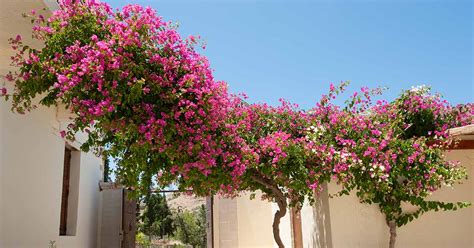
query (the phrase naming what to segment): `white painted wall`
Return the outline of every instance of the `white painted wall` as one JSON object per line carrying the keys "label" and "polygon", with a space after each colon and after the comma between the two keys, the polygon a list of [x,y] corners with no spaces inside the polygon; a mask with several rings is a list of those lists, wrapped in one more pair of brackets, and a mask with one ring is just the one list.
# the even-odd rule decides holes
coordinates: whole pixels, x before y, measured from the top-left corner
{"label": "white painted wall", "polygon": [[[79,180],[79,189],[77,193],[77,224],[75,236],[59,236],[59,227],[62,187],[63,165],[65,141],[59,136],[59,128],[64,125],[58,117],[57,109],[41,107],[25,115],[14,114],[10,112],[11,105],[0,99],[0,247],[27,248],[48,247],[49,240],[55,240],[59,248],[71,248],[96,247],[98,214],[99,206],[99,190],[98,185],[101,178],[101,159],[89,153],[78,153],[75,159],[80,160],[79,177],[71,180]],[[10,69],[8,59],[11,54],[7,39],[20,33],[24,38],[26,43],[30,43],[30,33],[31,25],[28,20],[21,17],[21,13],[26,13],[33,9],[40,10],[47,6],[40,0],[24,0],[20,1],[6,0],[0,0],[0,75],[4,75]],[[76,147],[80,144],[72,144]]]}
{"label": "white painted wall", "polygon": [[[46,246],[49,240],[56,240],[59,247],[95,247],[97,231],[97,216],[99,208],[99,191],[98,184],[101,178],[100,164],[102,160],[91,154],[80,153],[79,190],[77,197],[77,224],[75,236],[59,236],[59,227],[62,185],[63,161],[65,141],[56,133],[60,132],[51,125],[55,117],[54,109],[41,108],[27,115],[16,115],[8,113],[2,115],[3,123],[1,145],[2,156],[0,162],[2,168],[1,187],[1,210],[0,210],[2,234],[0,241],[0,247],[39,247]],[[74,204],[70,204],[71,209],[74,208]],[[72,178],[71,183],[78,178]],[[3,103],[2,110],[6,107]]]}

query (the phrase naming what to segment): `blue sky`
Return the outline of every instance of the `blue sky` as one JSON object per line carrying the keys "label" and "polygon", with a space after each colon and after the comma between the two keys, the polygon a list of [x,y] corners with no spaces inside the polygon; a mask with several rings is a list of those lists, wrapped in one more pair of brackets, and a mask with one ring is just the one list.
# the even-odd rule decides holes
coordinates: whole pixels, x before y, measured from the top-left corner
{"label": "blue sky", "polygon": [[208,47],[202,52],[209,58],[217,79],[226,81],[230,86],[232,92],[246,92],[252,102],[266,102],[275,105],[280,97],[299,104],[304,108],[311,108],[322,94],[326,92],[330,82],[353,81],[349,90],[356,90],[363,86],[389,86],[384,96],[390,100],[403,89],[408,89],[414,85],[427,84],[453,103],[474,102],[473,59],[473,5],[470,0],[462,1],[451,0],[439,1],[355,1],[230,1],[168,0],[164,1],[148,0],[107,0],[114,7],[120,7],[130,2],[153,7],[164,19],[179,23],[179,31],[183,36],[200,35]]}

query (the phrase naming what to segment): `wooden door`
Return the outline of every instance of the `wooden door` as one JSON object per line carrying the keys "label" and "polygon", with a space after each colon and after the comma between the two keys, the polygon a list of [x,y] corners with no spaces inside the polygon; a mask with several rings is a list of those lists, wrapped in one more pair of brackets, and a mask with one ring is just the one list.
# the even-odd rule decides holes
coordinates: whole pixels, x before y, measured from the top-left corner
{"label": "wooden door", "polygon": [[67,235],[67,226],[68,206],[69,190],[70,180],[71,158],[71,149],[70,149],[66,147],[65,150],[64,159],[63,180],[62,191],[61,206],[60,221],[59,234],[62,235]]}

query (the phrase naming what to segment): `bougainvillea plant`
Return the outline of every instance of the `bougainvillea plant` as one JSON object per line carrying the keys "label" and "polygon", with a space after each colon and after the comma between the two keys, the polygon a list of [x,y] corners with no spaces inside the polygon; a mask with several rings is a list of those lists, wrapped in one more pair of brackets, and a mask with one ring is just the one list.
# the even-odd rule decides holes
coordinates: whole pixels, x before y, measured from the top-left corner
{"label": "bougainvillea plant", "polygon": [[[310,171],[309,157],[314,155],[307,152],[304,136],[307,121],[305,113],[286,103],[280,107],[274,108],[264,105],[248,105],[238,98],[228,95],[225,83],[214,80],[207,60],[195,51],[196,38],[182,39],[170,23],[166,23],[151,9],[133,5],[126,6],[120,11],[114,11],[106,4],[95,1],[59,1],[59,9],[48,18],[32,13],[31,17],[34,24],[33,37],[45,44],[40,49],[24,45],[20,36],[10,40],[16,55],[12,57],[12,63],[19,69],[5,76],[12,91],[2,90],[2,95],[12,100],[13,111],[23,113],[32,110],[36,104],[47,106],[63,105],[74,114],[66,130],[60,132],[67,140],[74,140],[77,132],[85,132],[89,136],[80,149],[87,151],[92,150],[104,156],[117,158],[117,177],[121,183],[141,193],[146,193],[156,178],[159,186],[165,186],[172,183],[199,196],[204,196],[220,192],[233,197],[240,191],[262,189],[268,199],[276,201],[281,208],[275,219],[274,229],[278,231],[278,221],[286,214],[287,199],[294,205],[304,200],[318,184],[314,173]],[[277,241],[283,247],[278,236]]]}
{"label": "bougainvillea plant", "polygon": [[[44,43],[44,47],[36,49],[23,44],[20,35],[10,41],[17,53],[12,58],[12,63],[19,68],[5,77],[14,88],[12,92],[2,89],[2,95],[12,99],[13,111],[23,113],[35,107],[33,100],[39,99],[39,104],[47,106],[63,105],[75,115],[67,129],[60,134],[73,141],[76,132],[88,132],[88,140],[80,147],[86,151],[93,149],[105,156],[117,158],[118,166],[118,176],[123,184],[139,189],[149,189],[150,177],[164,171],[163,180],[170,182],[170,175],[184,187],[191,187],[193,177],[206,177],[216,166],[216,160],[223,164],[231,163],[226,172],[218,176],[220,184],[232,179],[229,175],[238,165],[231,156],[223,156],[223,137],[232,137],[225,128],[225,119],[230,100],[225,83],[214,80],[208,61],[195,50],[196,38],[182,39],[171,23],[164,22],[151,8],[143,8],[137,5],[127,5],[120,11],[113,11],[107,4],[96,1],[59,1],[59,8],[48,18],[32,13],[33,37]],[[202,189],[192,188],[200,194],[208,193],[208,186]]]}
{"label": "bougainvillea plant", "polygon": [[[466,205],[426,201],[425,197],[443,183],[452,184],[465,176],[464,172],[454,164],[444,162],[443,151],[447,143],[447,128],[472,122],[472,105],[455,108],[422,90],[407,91],[393,103],[380,102],[370,107],[370,92],[365,88],[360,96],[354,95],[344,109],[336,106],[330,102],[346,84],[337,87],[331,86],[330,93],[323,97],[314,109],[305,112],[283,101],[281,106],[273,107],[262,104],[249,104],[240,98],[228,95],[226,83],[214,80],[207,59],[195,51],[196,37],[182,39],[171,23],[165,22],[152,9],[130,4],[119,11],[114,11],[106,4],[93,0],[78,1],[60,0],[58,9],[48,19],[32,11],[33,37],[45,45],[39,49],[23,44],[20,35],[10,40],[12,47],[16,52],[11,63],[19,69],[5,76],[9,89],[1,88],[0,95],[12,100],[13,112],[25,113],[38,105],[65,107],[74,114],[66,130],[60,132],[68,140],[74,140],[78,132],[86,132],[88,138],[80,148],[85,151],[93,150],[106,157],[114,157],[117,161],[117,176],[121,183],[141,193],[149,190],[151,185],[167,186],[172,183],[199,196],[205,196],[219,192],[233,197],[240,192],[261,190],[266,198],[277,203],[280,209],[275,214],[273,227],[274,237],[279,247],[284,247],[279,236],[278,225],[288,206],[300,207],[307,199],[311,202],[323,183],[333,178],[344,186],[344,193],[355,189],[362,202],[379,204],[381,210],[386,216],[388,225],[403,225],[427,210],[458,208]],[[400,202],[408,202],[420,208],[416,213],[403,213]]]}
{"label": "bougainvillea plant", "polygon": [[[438,95],[431,95],[428,87],[417,87],[402,93],[394,102],[379,101],[371,106],[371,95],[366,88],[361,96],[355,95],[344,110],[343,114],[328,127],[339,131],[334,138],[338,143],[336,148],[348,151],[346,157],[355,158],[345,167],[346,173],[341,174],[339,168],[333,168],[334,175],[343,186],[342,195],[354,190],[362,203],[373,204],[378,204],[379,209],[384,215],[390,230],[390,236],[389,247],[394,247],[397,227],[405,225],[427,211],[454,210],[471,205],[463,202],[449,203],[431,200],[427,197],[444,185],[451,186],[456,183],[460,183],[467,175],[466,170],[456,162],[446,160],[445,153],[452,145],[448,132],[449,128],[471,124],[473,120],[473,104],[454,106],[450,105]],[[412,205],[417,210],[411,211],[403,207],[403,203]]]}

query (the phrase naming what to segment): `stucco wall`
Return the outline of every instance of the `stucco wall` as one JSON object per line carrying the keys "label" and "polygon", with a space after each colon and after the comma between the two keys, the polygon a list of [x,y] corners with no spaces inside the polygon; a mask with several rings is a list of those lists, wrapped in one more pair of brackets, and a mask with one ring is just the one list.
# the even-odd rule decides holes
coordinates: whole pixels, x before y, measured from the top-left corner
{"label": "stucco wall", "polygon": [[[61,200],[64,150],[65,142],[58,134],[58,130],[53,128],[55,113],[54,109],[40,108],[26,115],[16,115],[8,113],[2,115],[3,126],[1,144],[2,156],[0,162],[2,166],[1,183],[1,218],[2,235],[0,241],[0,247],[36,247],[45,246],[49,240],[56,240],[59,247],[94,247],[97,231],[97,220],[99,192],[98,183],[101,179],[100,164],[100,159],[91,154],[80,153],[79,178],[79,188],[77,198],[77,224],[75,236],[59,236],[59,223]],[[7,104],[2,104],[2,109],[6,107]],[[78,178],[71,178],[72,183]],[[75,204],[71,204],[71,210]]]}
{"label": "stucco wall", "polygon": [[[56,112],[52,109],[41,108],[27,115],[15,115],[8,113],[2,115],[3,124],[1,145],[2,155],[0,162],[2,166],[1,183],[1,231],[0,247],[37,247],[46,246],[49,240],[56,240],[59,247],[94,247],[96,243],[98,203],[99,195],[98,183],[101,179],[100,166],[100,159],[91,154],[80,153],[79,184],[77,199],[77,224],[75,236],[59,236],[59,226],[62,186],[64,148],[65,144],[64,140],[57,134],[59,130],[52,128]],[[2,108],[7,107],[2,103]],[[75,204],[71,204],[71,210]],[[78,178],[71,178],[73,181]]]}
{"label": "stucco wall", "polygon": [[[95,247],[97,235],[97,217],[99,206],[99,191],[98,184],[101,178],[101,160],[92,154],[80,153],[75,161],[80,160],[79,171],[79,189],[77,193],[77,223],[75,236],[59,236],[59,230],[64,154],[65,141],[59,136],[59,129],[65,124],[60,122],[56,108],[47,108],[41,107],[25,115],[14,114],[10,112],[11,105],[0,99],[0,247],[16,247],[27,248],[48,247],[49,240],[55,240],[59,248],[69,248]],[[26,13],[33,9],[40,11],[47,6],[40,0],[0,0],[0,74],[4,75],[9,69],[9,58],[11,54],[7,39],[18,34],[22,35],[26,43],[30,44],[30,33],[31,25],[29,21],[21,17],[21,13]],[[73,177],[72,182],[78,179]],[[37,43],[32,45],[41,46]]]}
{"label": "stucco wall", "polygon": [[[331,231],[333,246],[335,248],[351,247],[387,247],[388,241],[388,230],[383,217],[378,211],[377,206],[369,206],[360,204],[355,195],[351,195],[329,200],[330,209]],[[433,248],[438,247],[452,248],[450,247],[462,248],[474,247],[474,231],[473,227],[474,219],[474,207],[451,212],[431,212],[425,214],[413,222],[405,226],[398,229],[397,243],[397,247],[410,247],[417,248],[428,247]],[[468,169],[469,179],[461,185],[457,185],[453,188],[444,188],[432,195],[432,199],[447,201],[467,201],[474,202],[474,187],[473,180],[474,176],[473,172],[474,164],[474,150],[456,150],[448,153],[448,159],[458,160]],[[329,190],[334,193],[337,189],[336,185],[330,183]]]}
{"label": "stucco wall", "polygon": [[273,247],[272,224],[272,204],[268,202],[260,200],[260,194],[258,193],[256,199],[252,200],[249,199],[249,194],[245,193],[238,197],[233,199],[218,197],[214,197],[214,243],[216,248],[236,248],[240,247],[251,248],[269,248]]}
{"label": "stucco wall", "polygon": [[[269,208],[270,202],[260,200],[261,194],[257,192],[256,199],[250,200],[250,196],[247,192],[237,199],[237,212],[239,236],[239,247],[266,248],[271,248],[273,243],[272,228],[273,214]],[[258,215],[254,214],[258,212]]]}
{"label": "stucco wall", "polygon": [[[218,197],[214,197],[214,243],[216,248],[266,248],[278,247],[274,241],[272,227],[274,213],[278,210],[277,204],[260,200],[261,194],[257,193],[255,199],[251,200],[247,192],[239,197],[233,199],[229,199]],[[303,239],[304,247],[313,247],[314,239],[313,231],[305,228],[315,228],[315,224],[312,206],[307,205],[302,208],[301,215],[303,230]],[[291,247],[292,241],[292,237],[290,219],[290,211],[288,211],[286,216],[281,220],[280,227],[280,235],[282,240],[286,247]]]}

